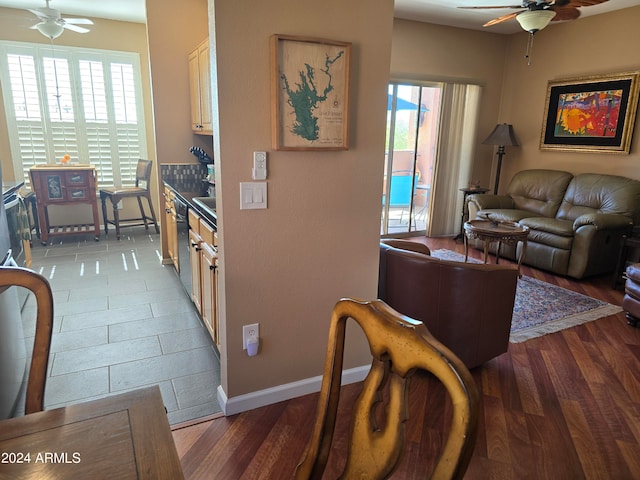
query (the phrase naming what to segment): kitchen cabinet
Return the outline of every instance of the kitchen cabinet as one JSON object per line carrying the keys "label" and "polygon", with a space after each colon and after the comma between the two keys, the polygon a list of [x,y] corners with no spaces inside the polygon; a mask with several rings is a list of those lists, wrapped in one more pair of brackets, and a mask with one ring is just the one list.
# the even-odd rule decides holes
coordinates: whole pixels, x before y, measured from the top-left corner
{"label": "kitchen cabinet", "polygon": [[217,308],[218,304],[218,267],[217,244],[217,234],[209,224],[200,219],[200,232],[202,241],[200,254],[201,294],[201,315],[206,327],[209,331],[216,346],[220,349],[219,339],[218,316]]}
{"label": "kitchen cabinet", "polygon": [[[34,166],[29,170],[32,188],[36,195],[36,200],[41,240],[43,244],[47,243],[50,236],[69,235],[75,235],[89,232],[93,229],[96,241],[100,238],[100,222],[97,204],[97,183],[95,166],[75,164],[67,166],[46,164]],[[93,223],[89,224],[79,224],[51,225],[49,214],[49,207],[55,205],[64,206],[73,204],[86,204],[90,206],[92,211]]]}
{"label": "kitchen cabinet", "polygon": [[191,283],[191,298],[199,313],[202,313],[201,299],[202,295],[201,263],[200,258],[202,247],[202,239],[199,232],[199,225],[200,217],[193,210],[188,211],[189,224],[190,262],[192,282]]}
{"label": "kitchen cabinet", "polygon": [[218,264],[217,233],[210,223],[193,210],[189,210],[188,214],[189,222],[190,260],[192,280],[191,297],[199,313],[215,344],[219,347],[218,302]]}
{"label": "kitchen cabinet", "polygon": [[164,189],[165,207],[165,220],[167,235],[167,252],[172,263],[176,269],[177,272],[180,273],[179,253],[179,248],[177,222],[177,215],[175,201],[175,193],[170,188],[166,187]]}
{"label": "kitchen cabinet", "polygon": [[191,117],[192,129],[195,134],[210,135],[214,134],[213,133],[211,95],[211,77],[209,47],[209,42],[208,38],[193,51],[188,55],[188,62],[190,93]]}

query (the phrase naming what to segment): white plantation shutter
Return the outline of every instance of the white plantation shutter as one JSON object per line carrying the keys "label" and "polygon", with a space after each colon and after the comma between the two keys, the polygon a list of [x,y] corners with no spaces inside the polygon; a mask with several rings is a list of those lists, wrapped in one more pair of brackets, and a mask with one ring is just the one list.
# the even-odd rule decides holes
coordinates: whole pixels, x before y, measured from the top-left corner
{"label": "white plantation shutter", "polygon": [[12,153],[16,171],[23,171],[25,180],[29,182],[28,171],[33,165],[59,162],[64,155],[70,155],[73,162],[91,163],[97,169],[99,186],[132,185],[135,181],[135,170],[138,159],[147,157],[144,119],[142,111],[140,71],[138,54],[10,42],[0,42],[0,68],[0,75],[5,101]]}
{"label": "white plantation shutter", "polygon": [[[22,166],[27,172],[30,167],[43,162],[42,160],[46,158],[46,147],[44,139],[45,135],[41,124],[36,124],[32,122],[19,122],[16,126],[18,141],[17,143],[19,150],[17,154],[22,160]],[[12,154],[15,159],[16,153],[12,149]]]}
{"label": "white plantation shutter", "polygon": [[111,69],[116,123],[137,124],[137,114],[135,88],[132,65],[113,63]]}
{"label": "white plantation shutter", "polygon": [[8,54],[8,72],[10,76],[11,84],[11,95],[14,101],[15,114],[17,119],[26,120],[26,119],[37,120],[41,119],[38,97],[38,89],[36,83],[35,63],[32,56],[14,55]]}
{"label": "white plantation shutter", "polygon": [[46,90],[46,95],[49,118],[51,122],[74,122],[74,109],[69,68],[67,60],[58,58],[45,58],[43,60],[43,71]]}
{"label": "white plantation shutter", "polygon": [[80,60],[79,65],[82,97],[84,108],[84,115],[87,122],[107,123],[108,119],[106,92],[103,63],[95,61]]}
{"label": "white plantation shutter", "polygon": [[107,125],[101,125],[93,124],[87,126],[86,132],[88,152],[88,162],[96,167],[98,175],[98,184],[103,186],[108,185],[115,185],[112,160],[113,159],[112,150],[112,144],[110,130]]}

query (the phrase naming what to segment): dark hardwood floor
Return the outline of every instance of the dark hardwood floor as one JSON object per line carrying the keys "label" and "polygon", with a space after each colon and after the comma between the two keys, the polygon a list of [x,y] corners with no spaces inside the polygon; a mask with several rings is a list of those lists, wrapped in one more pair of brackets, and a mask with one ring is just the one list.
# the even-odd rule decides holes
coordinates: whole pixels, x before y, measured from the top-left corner
{"label": "dark hardwood floor", "polygon": [[[640,330],[628,326],[622,312],[615,315],[522,343],[511,344],[508,352],[472,371],[481,395],[481,414],[477,444],[465,479],[640,479]],[[186,479],[290,479],[311,431],[315,414],[317,395],[309,395],[229,417],[223,417],[173,431]],[[433,459],[439,450],[450,412],[443,390],[425,375],[416,375],[411,384],[411,406],[407,434],[407,445],[401,465],[392,479],[427,478]],[[624,293],[612,289],[610,275],[578,282],[523,266],[523,274],[618,305]],[[342,463],[348,419],[345,407],[352,404],[358,392],[358,384],[343,387],[340,416],[326,478],[336,478],[336,466]],[[450,239],[423,239],[431,249],[445,248],[462,252],[462,245]]]}

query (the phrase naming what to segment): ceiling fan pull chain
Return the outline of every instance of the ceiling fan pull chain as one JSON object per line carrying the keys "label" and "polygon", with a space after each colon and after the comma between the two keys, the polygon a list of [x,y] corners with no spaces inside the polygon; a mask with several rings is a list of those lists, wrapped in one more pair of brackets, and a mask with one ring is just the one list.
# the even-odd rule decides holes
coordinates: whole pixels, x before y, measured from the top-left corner
{"label": "ceiling fan pull chain", "polygon": [[529,35],[525,57],[527,60],[527,65],[530,66],[531,64],[531,57],[533,48],[534,32],[531,32]]}

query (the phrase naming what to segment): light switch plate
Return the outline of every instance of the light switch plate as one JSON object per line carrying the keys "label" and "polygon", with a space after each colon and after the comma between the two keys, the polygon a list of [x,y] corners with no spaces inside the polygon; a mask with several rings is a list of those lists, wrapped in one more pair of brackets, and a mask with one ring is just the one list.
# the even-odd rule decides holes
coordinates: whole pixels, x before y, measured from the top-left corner
{"label": "light switch plate", "polygon": [[240,210],[251,209],[267,209],[267,182],[240,182]]}

